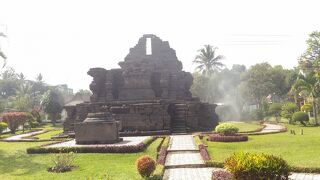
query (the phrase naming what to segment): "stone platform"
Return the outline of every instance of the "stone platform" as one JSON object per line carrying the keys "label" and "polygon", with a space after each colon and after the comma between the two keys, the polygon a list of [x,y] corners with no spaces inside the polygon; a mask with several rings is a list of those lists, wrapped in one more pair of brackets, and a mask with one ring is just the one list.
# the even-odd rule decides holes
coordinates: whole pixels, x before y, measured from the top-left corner
{"label": "stone platform", "polygon": [[115,146],[133,146],[138,145],[148,138],[150,137],[148,136],[141,136],[139,137],[123,137],[123,141],[117,143],[111,144],[86,144],[82,145],[80,144],[76,144],[76,143],[75,139],[69,141],[63,142],[56,144],[46,146],[43,148],[55,148],[72,147],[98,147]]}

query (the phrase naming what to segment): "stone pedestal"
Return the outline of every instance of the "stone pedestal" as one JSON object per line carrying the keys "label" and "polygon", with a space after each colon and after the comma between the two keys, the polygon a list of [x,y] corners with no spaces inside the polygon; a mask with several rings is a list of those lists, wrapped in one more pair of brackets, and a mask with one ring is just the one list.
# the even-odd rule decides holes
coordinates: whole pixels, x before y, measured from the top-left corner
{"label": "stone pedestal", "polygon": [[119,122],[114,120],[114,119],[110,113],[92,113],[94,114],[89,114],[87,119],[83,122],[75,125],[75,135],[76,143],[79,144],[107,144],[114,143],[122,141],[122,140],[123,139],[119,138],[118,132],[120,128],[120,124]]}

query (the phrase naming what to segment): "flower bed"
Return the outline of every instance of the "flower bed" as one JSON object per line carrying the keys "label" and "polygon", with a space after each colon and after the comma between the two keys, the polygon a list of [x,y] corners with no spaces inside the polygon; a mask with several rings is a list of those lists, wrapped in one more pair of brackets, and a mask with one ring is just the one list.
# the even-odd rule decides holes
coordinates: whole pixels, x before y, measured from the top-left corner
{"label": "flower bed", "polygon": [[229,135],[213,134],[212,134],[208,136],[208,140],[210,141],[219,142],[235,142],[248,141],[248,136],[246,135],[239,134]]}

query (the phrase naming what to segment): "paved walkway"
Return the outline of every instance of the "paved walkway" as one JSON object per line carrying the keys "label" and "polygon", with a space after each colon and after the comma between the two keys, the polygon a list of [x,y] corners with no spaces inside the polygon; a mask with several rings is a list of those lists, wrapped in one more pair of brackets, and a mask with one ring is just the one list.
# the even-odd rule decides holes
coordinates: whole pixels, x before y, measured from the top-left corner
{"label": "paved walkway", "polygon": [[12,136],[4,139],[6,141],[18,141],[27,140],[31,140],[25,137],[33,136],[44,133],[46,131],[44,130],[40,130],[38,131],[32,132],[19,135]]}
{"label": "paved walkway", "polygon": [[134,137],[123,137],[122,136],[123,140],[117,143],[109,144],[94,144],[82,145],[76,144],[76,143],[75,139],[68,141],[55,144],[47,146],[44,147],[50,147],[50,148],[54,147],[58,148],[63,147],[97,147],[114,146],[128,146],[132,145],[135,146],[141,143],[145,140],[149,138],[151,136],[138,136]]}
{"label": "paved walkway", "polygon": [[[164,173],[163,179],[166,180],[210,180],[211,178],[212,171],[220,168],[211,168],[205,167],[204,161],[202,159],[198,149],[193,139],[192,135],[174,135],[170,137],[170,142],[168,150],[168,154],[166,158],[165,167],[166,169]],[[296,173],[292,173],[289,179],[296,180],[320,180],[320,174]],[[282,129],[283,127],[279,125],[267,124],[265,132],[267,131],[269,132]]]}
{"label": "paved walkway", "polygon": [[265,123],[264,125],[267,126],[261,130],[263,131],[260,131],[260,133],[276,132],[277,132],[281,131],[284,127],[282,125],[274,124]]}
{"label": "paved walkway", "polygon": [[214,168],[206,168],[198,149],[193,139],[192,135],[174,135],[170,137],[170,144],[168,150],[168,154],[166,158],[165,167],[166,168],[163,179],[166,180],[206,180],[211,179],[211,173]]}

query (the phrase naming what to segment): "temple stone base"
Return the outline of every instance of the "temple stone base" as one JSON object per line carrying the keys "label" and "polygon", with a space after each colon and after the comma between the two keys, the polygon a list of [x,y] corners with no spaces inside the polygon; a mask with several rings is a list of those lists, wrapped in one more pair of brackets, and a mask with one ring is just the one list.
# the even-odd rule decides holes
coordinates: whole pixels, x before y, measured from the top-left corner
{"label": "temple stone base", "polygon": [[120,139],[118,133],[120,128],[120,124],[119,122],[114,120],[112,115],[110,113],[106,112],[101,112],[99,113],[94,113],[87,115],[89,116],[84,122],[75,124],[75,134],[76,144],[105,144],[116,143],[122,141],[122,137]]}

